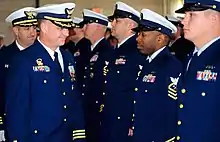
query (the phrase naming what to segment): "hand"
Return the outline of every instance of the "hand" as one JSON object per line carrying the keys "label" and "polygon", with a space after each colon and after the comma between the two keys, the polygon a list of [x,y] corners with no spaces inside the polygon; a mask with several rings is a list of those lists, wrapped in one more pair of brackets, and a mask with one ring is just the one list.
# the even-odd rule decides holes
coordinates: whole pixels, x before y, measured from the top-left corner
{"label": "hand", "polygon": [[5,131],[4,130],[0,130],[0,142],[6,141],[5,136]]}
{"label": "hand", "polygon": [[133,130],[131,129],[129,129],[128,136],[133,136]]}

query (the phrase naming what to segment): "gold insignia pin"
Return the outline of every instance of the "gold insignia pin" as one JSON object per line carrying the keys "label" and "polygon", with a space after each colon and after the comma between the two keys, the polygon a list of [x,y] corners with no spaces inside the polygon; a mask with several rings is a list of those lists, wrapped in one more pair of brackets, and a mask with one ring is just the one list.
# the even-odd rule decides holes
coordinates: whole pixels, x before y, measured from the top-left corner
{"label": "gold insignia pin", "polygon": [[41,58],[38,58],[36,61],[37,65],[39,66],[43,66],[43,63]]}
{"label": "gold insignia pin", "polygon": [[34,19],[35,17],[35,13],[32,11],[24,11],[24,12],[28,19]]}
{"label": "gold insignia pin", "polygon": [[66,8],[65,11],[66,15],[67,13],[67,18],[71,18],[72,14],[74,10],[74,8],[70,9]]}

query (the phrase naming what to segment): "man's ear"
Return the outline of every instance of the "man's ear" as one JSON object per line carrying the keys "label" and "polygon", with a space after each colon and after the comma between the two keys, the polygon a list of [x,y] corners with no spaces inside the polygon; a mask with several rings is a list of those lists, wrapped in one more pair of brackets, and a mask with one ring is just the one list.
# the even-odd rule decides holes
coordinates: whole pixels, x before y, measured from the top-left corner
{"label": "man's ear", "polygon": [[48,24],[46,22],[48,21],[41,21],[40,25],[39,26],[42,33],[47,33],[48,31]]}
{"label": "man's ear", "polygon": [[15,27],[12,27],[13,32],[15,35],[17,37],[19,33],[19,27],[17,26],[13,26]]}

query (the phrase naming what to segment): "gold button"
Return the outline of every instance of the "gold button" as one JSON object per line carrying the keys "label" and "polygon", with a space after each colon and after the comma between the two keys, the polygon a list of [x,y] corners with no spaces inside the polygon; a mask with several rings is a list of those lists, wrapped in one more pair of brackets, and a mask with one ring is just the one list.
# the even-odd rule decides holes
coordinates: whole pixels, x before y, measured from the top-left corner
{"label": "gold button", "polygon": [[212,8],[215,9],[216,9],[216,5],[213,5]]}
{"label": "gold button", "polygon": [[135,88],[135,91],[138,91],[138,88]]}
{"label": "gold button", "polygon": [[118,120],[120,120],[120,117],[118,117]]}
{"label": "gold button", "polygon": [[67,107],[67,105],[64,105],[65,110]]}
{"label": "gold button", "polygon": [[182,109],[184,107],[183,103],[182,105],[181,103],[179,107]]}
{"label": "gold button", "polygon": [[106,84],[107,82],[108,81],[103,82]]}
{"label": "gold button", "polygon": [[206,93],[204,92],[200,95],[205,96],[206,96]]}
{"label": "gold button", "polygon": [[6,113],[4,113],[4,116],[6,116]]}
{"label": "gold button", "polygon": [[85,87],[85,84],[83,84],[83,87]]}
{"label": "gold button", "polygon": [[84,68],[87,70],[87,67]]}
{"label": "gold button", "polygon": [[105,95],[105,92],[103,92],[103,95]]}
{"label": "gold button", "polygon": [[134,131],[134,126],[132,128]]}
{"label": "gold button", "polygon": [[63,121],[66,122],[67,120],[65,117]]}
{"label": "gold button", "polygon": [[45,85],[47,82],[47,80],[44,80]]}
{"label": "gold button", "polygon": [[86,78],[86,76],[83,77]]}
{"label": "gold button", "polygon": [[135,117],[135,114],[133,114],[133,117]]}
{"label": "gold button", "polygon": [[84,93],[82,93],[82,96],[84,96]]}
{"label": "gold button", "polygon": [[60,80],[63,82],[64,82],[64,79]]}
{"label": "gold button", "polygon": [[134,104],[136,104],[136,101],[134,99]]}
{"label": "gold button", "polygon": [[187,90],[183,89],[182,88],[181,93],[185,94],[187,92],[185,91]]}
{"label": "gold button", "polygon": [[34,130],[34,133],[37,134],[39,132],[36,130]]}
{"label": "gold button", "polygon": [[17,140],[13,140],[13,142],[19,142]]}
{"label": "gold button", "polygon": [[98,103],[98,101],[95,102]]}
{"label": "gold button", "polygon": [[177,136],[177,140],[180,140],[180,136]]}
{"label": "gold button", "polygon": [[180,121],[178,121],[178,125],[181,125],[183,123]]}
{"label": "gold button", "polygon": [[120,72],[121,71],[117,71],[118,75]]}
{"label": "gold button", "polygon": [[149,91],[147,90],[145,90],[145,93]]}
{"label": "gold button", "polygon": [[66,94],[64,91],[63,93],[64,97]]}

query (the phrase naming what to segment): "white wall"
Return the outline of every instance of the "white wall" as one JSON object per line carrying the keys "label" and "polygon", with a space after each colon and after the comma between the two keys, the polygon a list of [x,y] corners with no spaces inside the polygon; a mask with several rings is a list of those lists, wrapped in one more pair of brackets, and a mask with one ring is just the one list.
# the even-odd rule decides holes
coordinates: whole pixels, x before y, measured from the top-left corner
{"label": "white wall", "polygon": [[[103,14],[108,15],[112,14],[114,7],[115,2],[119,0],[40,0],[40,5],[42,5],[52,3],[72,2],[76,3],[76,8],[73,15],[76,16],[81,16],[83,8],[88,8],[99,7],[104,9]],[[5,34],[6,38],[5,40],[6,44],[10,43],[13,40],[11,35],[7,27],[8,27],[4,21],[8,14],[17,9],[27,6],[35,6],[35,0],[0,0],[0,34]],[[147,8],[159,13],[163,15],[170,14],[171,14],[174,8],[179,2],[184,0],[122,0],[122,2],[124,2],[128,4],[136,9],[140,11],[143,8]]]}
{"label": "white wall", "polygon": [[5,19],[11,12],[24,7],[29,6],[35,6],[35,0],[0,0],[0,34],[4,34],[6,36],[5,41],[6,44],[11,43],[13,39],[12,38],[11,32],[8,27],[9,26],[5,23]]}

